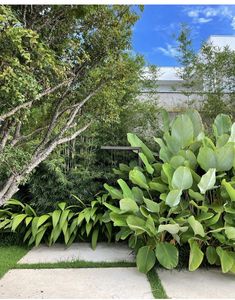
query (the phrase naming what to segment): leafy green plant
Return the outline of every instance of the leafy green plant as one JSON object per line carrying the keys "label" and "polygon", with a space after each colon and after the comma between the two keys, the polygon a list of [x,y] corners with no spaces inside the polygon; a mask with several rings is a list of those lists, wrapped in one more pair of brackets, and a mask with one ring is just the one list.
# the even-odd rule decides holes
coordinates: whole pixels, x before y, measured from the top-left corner
{"label": "leafy green plant", "polygon": [[135,249],[137,253],[137,265],[139,270],[145,273],[152,269],[157,260],[164,267],[168,269],[174,268],[178,265],[179,247],[184,244],[188,244],[190,249],[189,262],[189,271],[195,271],[205,258],[209,264],[221,265],[222,272],[235,271],[235,254],[234,250],[235,230],[234,216],[235,212],[235,194],[234,190],[235,184],[234,170],[235,166],[235,142],[234,135],[235,125],[231,121],[229,117],[223,114],[217,116],[213,125],[214,137],[210,138],[206,136],[199,113],[193,109],[179,116],[170,122],[169,118],[165,118],[163,138],[154,138],[159,146],[159,153],[153,153],[135,134],[128,134],[128,140],[132,146],[141,147],[143,152],[139,154],[143,166],[133,166],[121,165],[119,170],[114,171],[123,177],[117,180],[119,187],[112,187],[106,184],[104,186],[114,203],[109,202],[103,203],[110,211],[110,218],[115,226],[120,227],[120,231],[116,234],[116,240],[122,240],[129,239],[129,246]]}
{"label": "leafy green plant", "polygon": [[23,242],[27,241],[29,245],[35,244],[37,247],[40,243],[45,242],[50,246],[60,239],[68,246],[77,238],[84,240],[91,237],[92,248],[95,249],[96,247],[99,234],[106,237],[108,241],[111,241],[112,235],[112,224],[107,214],[105,215],[103,203],[106,200],[107,194],[91,202],[91,206],[86,206],[80,199],[76,197],[80,204],[67,206],[66,202],[60,202],[55,210],[46,214],[38,215],[30,205],[24,204],[18,200],[12,199],[5,204],[4,208],[0,210],[0,230],[12,232],[17,232],[23,236]]}

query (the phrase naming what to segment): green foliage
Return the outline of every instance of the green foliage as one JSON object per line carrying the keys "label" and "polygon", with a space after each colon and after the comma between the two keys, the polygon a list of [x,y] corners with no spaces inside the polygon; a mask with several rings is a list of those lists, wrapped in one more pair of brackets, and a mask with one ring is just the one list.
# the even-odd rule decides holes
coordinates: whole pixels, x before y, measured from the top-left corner
{"label": "green foliage", "polygon": [[[219,47],[209,43],[204,43],[200,50],[200,55],[193,50],[193,45],[190,28],[186,25],[182,25],[181,31],[177,38],[178,46],[178,61],[182,67],[179,72],[179,76],[184,80],[182,92],[184,94],[188,97],[188,103],[190,107],[196,107],[200,109],[206,126],[210,128],[210,124],[217,115],[222,113],[230,115],[234,121],[235,116],[234,101],[235,101],[234,94],[235,51],[228,47]],[[213,130],[215,130],[217,125],[221,126],[225,126],[229,131],[231,121],[227,115],[224,120],[220,119],[217,124],[217,119],[215,122],[215,126],[213,126]],[[198,95],[200,98],[200,104],[198,100]],[[219,128],[219,133],[221,132]]]}
{"label": "green foliage", "polygon": [[[18,190],[18,186],[26,181],[38,164],[48,158],[52,151],[59,147],[57,154],[38,169],[24,188],[22,194],[28,190],[30,194],[26,198],[34,198],[32,203],[42,211],[43,202],[48,203],[47,209],[52,209],[56,198],[69,198],[68,191],[89,198],[88,202],[106,180],[105,173],[106,169],[96,163],[101,161],[102,154],[97,149],[106,143],[115,144],[122,144],[128,131],[144,132],[147,127],[155,122],[155,117],[156,107],[149,102],[143,103],[136,100],[143,83],[139,73],[144,65],[144,59],[139,55],[130,55],[132,30],[141,12],[138,7],[112,5],[94,6],[69,5],[43,6],[17,5],[15,6],[1,6],[0,11],[1,20],[0,55],[1,62],[0,71],[0,120],[0,191],[0,204],[4,203]],[[48,184],[41,190],[41,171],[45,172],[44,180],[50,178],[54,190],[58,190],[58,195],[53,195]],[[71,142],[65,147],[59,146],[77,137],[76,144],[70,152],[66,148],[71,148]],[[90,123],[89,132],[80,139],[81,127],[85,130]],[[3,189],[11,179],[12,174],[14,178],[10,189]],[[55,176],[51,176],[52,164],[55,165]],[[65,157],[65,162],[61,162],[60,156]],[[79,149],[77,157],[72,157]]]}
{"label": "green foliage", "polygon": [[23,237],[23,242],[27,242],[29,246],[33,244],[37,247],[40,243],[45,242],[50,246],[60,239],[68,246],[76,239],[87,240],[87,239],[91,240],[92,249],[95,249],[99,238],[102,238],[111,241],[113,234],[113,227],[109,217],[105,212],[103,203],[106,201],[107,195],[103,195],[102,197],[98,197],[90,203],[90,206],[86,206],[79,198],[75,197],[78,201],[78,204],[69,206],[64,202],[60,202],[55,210],[46,214],[38,215],[30,205],[24,204],[18,200],[12,199],[8,201],[0,212],[0,230],[7,235],[7,232],[16,232]]}
{"label": "green foliage", "polygon": [[[233,271],[235,263],[234,254],[235,225],[234,220],[235,209],[234,205],[235,195],[234,167],[235,157],[235,145],[233,141],[233,124],[226,115],[218,115],[213,125],[215,134],[212,138],[206,136],[200,116],[197,111],[191,110],[182,115],[178,116],[167,126],[162,138],[154,138],[159,146],[159,154],[152,151],[137,137],[132,134],[128,134],[128,140],[132,145],[141,146],[143,152],[139,155],[143,166],[122,166],[122,172],[118,173],[123,178],[117,181],[121,188],[105,186],[113,202],[106,206],[110,211],[110,217],[114,225],[121,228],[116,236],[117,240],[124,240],[128,238],[130,247],[135,249],[137,253],[137,265],[140,271],[147,272],[153,267],[155,261],[159,263],[165,268],[170,269],[177,267],[179,256],[178,249],[187,245],[189,250],[188,266],[190,271],[196,270],[202,263],[204,258],[210,264],[221,265],[223,272]],[[225,134],[229,137],[221,143],[221,138]],[[134,191],[137,187],[140,192],[137,197]],[[213,163],[213,157],[212,152],[215,158]]]}

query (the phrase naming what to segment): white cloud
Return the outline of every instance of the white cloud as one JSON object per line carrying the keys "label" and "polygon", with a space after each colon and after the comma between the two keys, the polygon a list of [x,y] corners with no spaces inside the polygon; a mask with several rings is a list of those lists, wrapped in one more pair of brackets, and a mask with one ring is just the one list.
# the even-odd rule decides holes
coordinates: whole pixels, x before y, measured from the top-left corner
{"label": "white cloud", "polygon": [[235,30],[235,15],[232,19],[231,23],[231,27]]}
{"label": "white cloud", "polygon": [[163,47],[159,47],[152,49],[156,52],[160,52],[164,54],[166,56],[172,57],[175,58],[178,54],[177,48],[173,45],[167,44],[165,48]]}
{"label": "white cloud", "polygon": [[211,7],[207,7],[199,6],[195,8],[187,8],[184,10],[188,17],[192,18],[192,22],[195,23],[202,24],[207,23],[213,21],[214,18],[217,17],[221,19],[226,19],[230,21],[231,26],[235,31],[235,14],[234,14],[232,9],[228,6],[224,6],[220,5],[221,6]]}
{"label": "white cloud", "polygon": [[202,23],[207,23],[213,20],[211,19],[213,18],[207,18],[201,17],[197,19],[196,22],[197,23],[204,24]]}
{"label": "white cloud", "polygon": [[198,10],[189,10],[191,11],[187,11],[189,12],[187,13],[189,17],[195,18],[198,17],[199,13]]}

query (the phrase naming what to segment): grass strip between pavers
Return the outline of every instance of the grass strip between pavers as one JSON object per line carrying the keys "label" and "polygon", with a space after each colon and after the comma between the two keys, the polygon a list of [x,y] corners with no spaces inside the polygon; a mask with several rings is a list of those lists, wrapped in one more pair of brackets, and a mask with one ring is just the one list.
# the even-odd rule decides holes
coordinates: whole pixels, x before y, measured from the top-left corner
{"label": "grass strip between pavers", "polygon": [[152,293],[154,297],[154,298],[159,299],[168,299],[167,295],[162,285],[159,277],[155,269],[153,269],[148,272],[147,277],[151,287]]}
{"label": "grass strip between pavers", "polygon": [[76,261],[65,262],[45,263],[22,264],[18,264],[13,267],[15,269],[47,269],[66,268],[102,268],[123,267],[136,267],[136,263],[134,262],[96,262],[84,261],[74,260]]}
{"label": "grass strip between pavers", "polygon": [[17,263],[30,249],[22,246],[13,246],[7,245],[5,246],[0,246],[0,278],[9,270],[15,267]]}

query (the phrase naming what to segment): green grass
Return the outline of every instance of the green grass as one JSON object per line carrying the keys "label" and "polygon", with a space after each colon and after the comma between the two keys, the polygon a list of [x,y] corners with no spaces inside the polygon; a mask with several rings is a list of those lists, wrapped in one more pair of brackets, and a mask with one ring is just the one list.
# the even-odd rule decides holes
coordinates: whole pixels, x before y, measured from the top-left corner
{"label": "green grass", "polygon": [[0,246],[0,278],[10,269],[14,268],[16,265],[18,260],[19,260],[30,250],[27,248],[22,246],[18,246],[12,245],[14,246],[7,245],[5,246]]}
{"label": "green grass", "polygon": [[152,270],[148,272],[147,277],[149,281],[154,298],[159,299],[166,299],[168,298],[164,289],[162,285],[158,275],[155,270],[156,269],[152,269]]}
{"label": "green grass", "polygon": [[102,268],[123,267],[134,267],[137,265],[133,262],[99,262],[79,261],[73,261],[71,262],[66,262],[46,263],[25,264],[19,264],[14,266],[13,268],[18,269],[47,269],[66,268]]}

